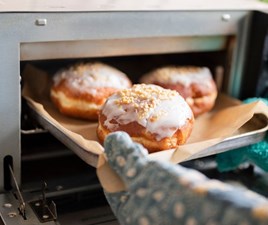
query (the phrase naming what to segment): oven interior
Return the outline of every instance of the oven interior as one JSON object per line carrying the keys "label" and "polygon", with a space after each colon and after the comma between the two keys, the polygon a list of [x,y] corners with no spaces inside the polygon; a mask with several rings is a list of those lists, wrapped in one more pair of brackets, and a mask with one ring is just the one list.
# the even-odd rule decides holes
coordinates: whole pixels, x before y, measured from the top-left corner
{"label": "oven interior", "polygon": [[[56,204],[59,217],[59,221],[69,218],[71,214],[78,211],[86,215],[78,217],[81,221],[83,218],[86,224],[91,224],[88,219],[96,214],[96,208],[100,207],[105,213],[100,215],[103,224],[116,222],[107,204],[95,172],[95,168],[88,165],[79,158],[70,150],[37,123],[24,99],[22,99],[21,128],[21,185],[22,191],[36,195],[40,195],[42,184],[44,181],[48,184],[46,191],[47,198],[52,199]],[[21,75],[26,65],[30,64],[52,75],[60,69],[78,62],[90,62],[99,61],[115,67],[127,74],[134,83],[139,83],[139,78],[144,74],[156,68],[169,65],[186,65],[205,66],[210,69],[217,84],[219,91],[228,94],[228,87],[231,55],[227,43],[234,41],[235,37],[230,36],[224,48],[212,51],[168,53],[162,54],[151,54],[105,57],[75,58],[46,60],[30,60],[20,61]],[[183,166],[196,169],[200,171],[209,177],[249,188],[263,195],[267,196],[265,189],[268,185],[268,179],[267,175],[257,168],[250,165],[247,165],[235,171],[224,173],[219,173],[213,156],[211,156],[182,163]],[[93,210],[93,213],[85,213],[88,210]]]}

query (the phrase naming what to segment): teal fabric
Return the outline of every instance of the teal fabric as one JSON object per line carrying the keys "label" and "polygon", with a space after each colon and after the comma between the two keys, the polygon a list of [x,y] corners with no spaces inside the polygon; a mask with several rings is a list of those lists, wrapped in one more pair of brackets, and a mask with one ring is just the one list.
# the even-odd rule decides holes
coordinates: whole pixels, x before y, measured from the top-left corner
{"label": "teal fabric", "polygon": [[[125,183],[127,190],[115,193],[104,193],[112,209],[120,224],[124,225],[128,224],[139,225],[172,225],[179,224],[206,225],[210,224],[219,225],[249,224],[260,225],[268,224],[268,211],[263,210],[268,207],[268,203],[267,199],[250,191],[228,185],[219,181],[209,179],[197,171],[185,168],[179,165],[174,165],[168,162],[159,162],[151,160],[147,157],[148,153],[140,144],[134,143],[126,133],[122,132],[116,132],[109,135],[106,139],[104,145],[107,158],[110,165]],[[256,209],[261,209],[262,213],[253,213]]]}
{"label": "teal fabric", "polygon": [[[258,143],[237,149],[225,152],[217,155],[216,158],[217,166],[219,171],[221,172],[225,172],[237,169],[241,164],[245,163],[249,163],[253,165],[256,165],[265,171],[268,172],[268,135],[267,133],[264,139],[264,140]],[[244,103],[249,103],[260,100],[267,104],[268,106],[268,100],[264,98],[250,98],[246,100],[245,99]]]}

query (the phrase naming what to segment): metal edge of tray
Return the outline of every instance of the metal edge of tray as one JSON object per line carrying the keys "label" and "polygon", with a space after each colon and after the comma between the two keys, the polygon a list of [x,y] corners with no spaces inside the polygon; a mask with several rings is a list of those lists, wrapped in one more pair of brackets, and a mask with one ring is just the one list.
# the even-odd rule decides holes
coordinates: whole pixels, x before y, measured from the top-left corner
{"label": "metal edge of tray", "polygon": [[253,144],[257,143],[263,140],[265,136],[268,129],[268,118],[266,118],[266,125],[263,127],[257,130],[248,132],[241,134],[232,136],[225,139],[221,142],[204,150],[199,153],[195,154],[188,158],[184,161],[188,161],[194,159],[200,158],[217,154],[247,146]]}
{"label": "metal edge of tray", "polygon": [[51,121],[44,117],[39,114],[36,111],[30,104],[28,104],[31,110],[31,113],[34,118],[39,122],[41,126],[47,130],[55,137],[65,145],[77,155],[84,161],[88,164],[96,168],[98,160],[99,155],[85,150],[85,149],[80,146],[67,135],[59,130]]}

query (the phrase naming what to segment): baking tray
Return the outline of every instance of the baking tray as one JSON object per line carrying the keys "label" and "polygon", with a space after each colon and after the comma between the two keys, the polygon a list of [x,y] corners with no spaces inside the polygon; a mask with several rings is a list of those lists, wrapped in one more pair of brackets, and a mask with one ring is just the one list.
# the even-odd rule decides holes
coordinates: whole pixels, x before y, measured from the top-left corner
{"label": "baking tray", "polygon": [[[265,137],[266,132],[268,128],[268,120],[266,116],[262,114],[255,114],[250,120],[237,130],[234,135],[225,139],[219,143],[203,150],[200,152],[189,157],[186,161],[212,155],[242,147],[259,142]],[[98,159],[98,154],[85,150],[85,149],[63,132],[51,121],[40,114],[35,110],[35,108],[28,104],[30,108],[30,112],[35,119],[41,126],[47,130],[59,140],[69,148],[88,164],[96,167]]]}
{"label": "baking tray", "polygon": [[[191,135],[186,144],[177,148],[150,154],[149,157],[153,159],[170,161],[174,163],[182,162],[189,159],[202,157],[237,148],[243,146],[255,143],[263,139],[267,128],[268,108],[263,102],[256,102],[249,104],[243,104],[238,100],[222,93],[219,93],[213,110],[197,118]],[[98,161],[98,156],[104,153],[103,147],[99,142],[96,133],[97,123],[73,118],[62,115],[57,109],[51,101],[50,97],[51,81],[52,75],[31,65],[27,65],[22,74],[24,82],[22,91],[22,95],[26,100],[36,121],[58,139],[77,154],[83,160],[90,165],[96,166]],[[262,113],[266,117],[256,116],[255,113]]]}

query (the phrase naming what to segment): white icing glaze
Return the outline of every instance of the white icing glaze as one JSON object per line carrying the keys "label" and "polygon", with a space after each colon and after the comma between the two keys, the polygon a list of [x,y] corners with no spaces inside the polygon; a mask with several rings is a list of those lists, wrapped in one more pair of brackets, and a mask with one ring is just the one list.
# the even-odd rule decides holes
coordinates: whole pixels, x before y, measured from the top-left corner
{"label": "white icing glaze", "polygon": [[99,94],[94,89],[94,87],[108,87],[120,89],[126,88],[130,87],[130,83],[126,75],[120,71],[114,68],[104,64],[98,63],[88,63],[86,64],[81,64],[74,67],[71,67],[67,70],[62,70],[57,73],[56,74],[53,79],[55,85],[59,84],[60,80],[66,79],[68,87],[78,91],[89,93],[93,95]]}
{"label": "white icing glaze", "polygon": [[[157,140],[160,140],[166,137],[170,137],[181,127],[186,123],[187,119],[191,119],[193,117],[191,109],[182,97],[175,91],[164,89],[155,85],[151,85],[139,84],[132,87],[126,96],[131,98],[131,102],[127,102],[126,104],[117,104],[122,98],[122,92],[119,92],[109,97],[103,107],[102,112],[107,118],[104,124],[109,130],[116,130],[119,126],[111,122],[114,120],[120,124],[125,125],[135,121],[145,128],[149,132],[156,135]],[[151,89],[155,89],[159,91],[151,93]],[[143,92],[147,93],[146,97],[144,97]],[[141,87],[143,89],[142,94],[140,91]],[[144,111],[144,106],[147,109]]]}
{"label": "white icing glaze", "polygon": [[185,87],[189,87],[192,83],[197,83],[200,85],[202,85],[210,87],[211,83],[206,81],[213,79],[209,69],[205,67],[188,67],[190,68],[184,67],[164,67],[166,68],[161,68],[154,71],[144,76],[141,81],[144,83],[152,83],[157,82],[165,84],[177,84],[179,83],[185,86]]}

